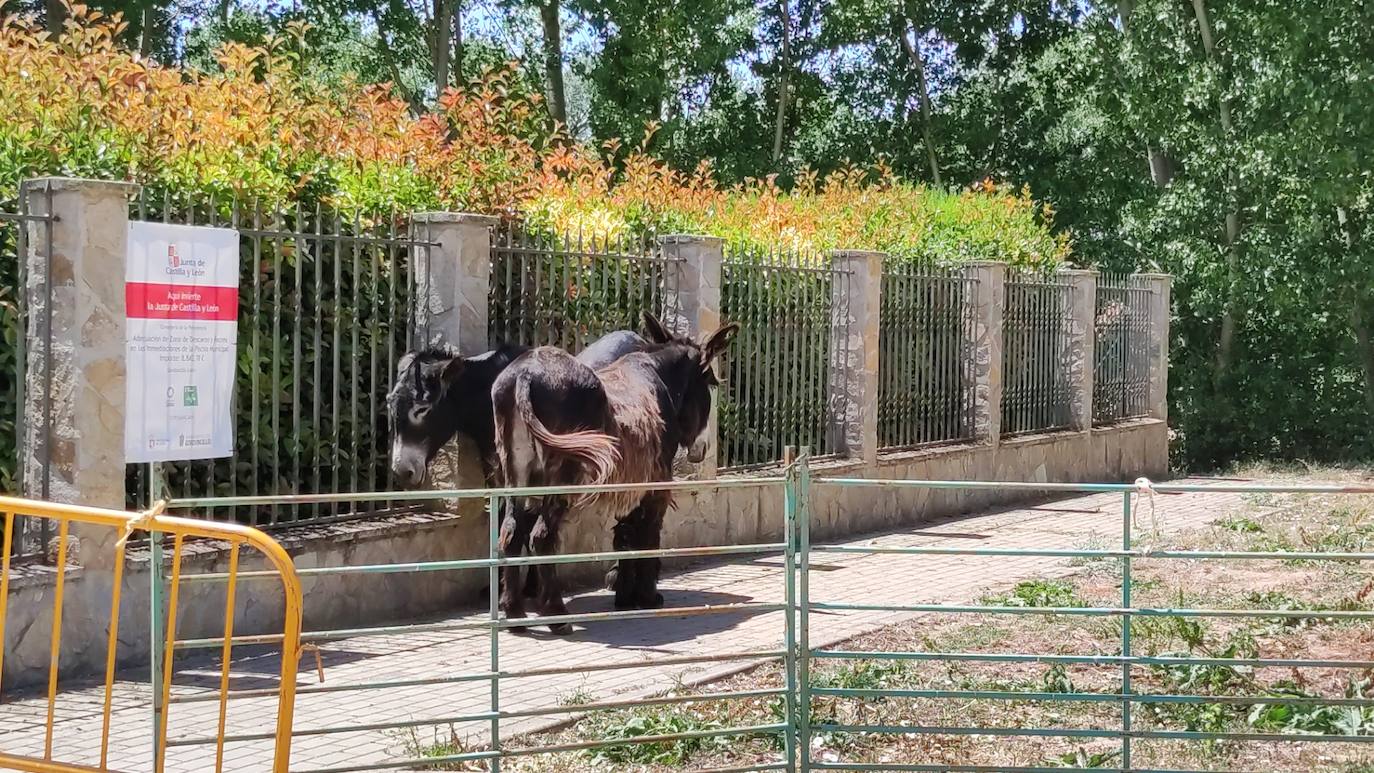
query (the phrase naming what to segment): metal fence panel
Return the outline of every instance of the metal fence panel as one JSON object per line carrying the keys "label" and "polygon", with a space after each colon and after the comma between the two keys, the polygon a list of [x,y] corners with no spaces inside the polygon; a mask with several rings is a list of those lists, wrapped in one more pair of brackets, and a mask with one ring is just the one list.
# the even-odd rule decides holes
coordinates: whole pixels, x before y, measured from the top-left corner
{"label": "metal fence panel", "polygon": [[1149,351],[1153,317],[1152,291],[1137,278],[1126,276],[1104,276],[1098,279],[1095,306],[1095,354],[1093,410],[1094,423],[1101,425],[1149,415]]}
{"label": "metal fence panel", "polygon": [[741,329],[726,357],[726,378],[718,398],[720,467],[738,469],[778,462],[786,446],[811,446],[819,456],[836,452],[838,443],[831,433],[830,407],[832,374],[831,331],[832,316],[847,320],[848,295],[844,283],[836,284],[836,277],[844,275],[828,266],[818,253],[751,250],[729,247],[722,266],[721,313],[723,321],[739,323]]}
{"label": "metal fence panel", "polygon": [[1022,273],[1010,275],[1006,283],[1003,334],[1003,390],[1001,412],[1002,434],[1012,435],[1065,429],[1070,424],[1072,391],[1068,378],[1066,355],[1072,286],[1055,280],[1052,276]]}
{"label": "metal fence panel", "polygon": [[891,450],[972,439],[973,435],[974,386],[962,361],[973,334],[973,297],[977,291],[977,281],[965,278],[956,270],[888,261],[884,266],[881,291],[878,427],[879,448]]}
{"label": "metal fence panel", "polygon": [[555,345],[575,353],[603,334],[619,329],[640,330],[643,311],[662,315],[666,298],[675,293],[674,276],[654,236],[613,238],[551,236],[531,233],[515,225],[493,230],[492,263],[489,302],[489,337],[491,344]]}
{"label": "metal fence panel", "polygon": [[[21,194],[14,199],[0,199],[0,336],[4,344],[0,349],[0,493],[22,493],[25,485],[23,460],[20,455],[26,430],[26,389],[29,324],[26,291],[27,256],[31,246],[50,254],[52,241],[51,191],[38,194],[47,198],[48,205],[39,212],[30,212],[29,201]],[[44,553],[53,535],[50,520],[18,516],[15,522],[11,550],[15,557],[35,557]],[[48,466],[42,465],[42,481],[37,481],[35,493],[48,497]],[[45,375],[46,394],[51,394],[51,384]]]}
{"label": "metal fence panel", "polygon": [[[282,494],[309,491],[358,492],[394,488],[388,459],[389,437],[384,405],[396,359],[411,345],[415,279],[412,275],[411,250],[430,245],[424,234],[412,234],[408,216],[400,212],[372,218],[351,217],[316,206],[279,208],[252,201],[183,197],[146,191],[132,206],[134,219],[237,228],[241,236],[238,371],[235,387],[235,454],[231,458],[160,465],[168,490],[173,496]],[[263,527],[376,514],[390,510],[370,502],[357,507],[333,503],[241,508],[223,514]],[[147,502],[151,493],[149,467],[129,465],[129,506]]]}

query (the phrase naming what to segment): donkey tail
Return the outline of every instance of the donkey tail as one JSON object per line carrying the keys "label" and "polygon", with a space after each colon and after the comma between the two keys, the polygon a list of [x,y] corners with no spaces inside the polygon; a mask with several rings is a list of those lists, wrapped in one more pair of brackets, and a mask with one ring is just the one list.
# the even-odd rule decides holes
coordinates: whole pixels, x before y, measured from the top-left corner
{"label": "donkey tail", "polygon": [[586,485],[603,485],[609,483],[620,460],[618,444],[615,438],[605,433],[591,430],[585,430],[566,433],[555,433],[549,430],[535,414],[529,396],[529,378],[522,377],[517,380],[515,403],[521,419],[528,428],[535,441],[551,451],[571,457],[579,463],[587,473],[589,479],[581,482]]}

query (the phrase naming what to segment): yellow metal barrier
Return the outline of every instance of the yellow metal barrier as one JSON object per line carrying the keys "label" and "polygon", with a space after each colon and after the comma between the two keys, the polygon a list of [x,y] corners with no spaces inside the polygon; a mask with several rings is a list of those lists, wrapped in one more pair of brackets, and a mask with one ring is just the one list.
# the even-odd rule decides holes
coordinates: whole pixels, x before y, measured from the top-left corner
{"label": "yellow metal barrier", "polygon": [[[81,773],[119,771],[119,761],[109,759],[120,606],[127,540],[138,532],[172,535],[173,545],[161,684],[157,686],[163,708],[157,722],[154,767],[156,773],[164,772],[167,746],[167,725],[183,553],[187,538],[205,538],[229,543],[228,589],[226,597],[215,772],[224,771],[224,742],[235,604],[235,589],[242,545],[259,551],[282,583],[285,610],[281,641],[282,653],[272,773],[288,773],[302,618],[302,591],[292,560],[276,542],[262,532],[246,526],[163,516],[160,507],[142,514],[0,497],[0,513],[3,517],[3,539],[0,548],[0,679],[3,675],[5,631],[16,517],[22,516],[57,521],[57,535],[50,663],[47,682],[47,707],[42,756],[30,756],[8,753],[0,739],[0,769],[39,773]],[[62,761],[54,758],[54,733],[61,653],[62,616],[72,524],[111,528],[118,537],[114,545],[99,766]]]}

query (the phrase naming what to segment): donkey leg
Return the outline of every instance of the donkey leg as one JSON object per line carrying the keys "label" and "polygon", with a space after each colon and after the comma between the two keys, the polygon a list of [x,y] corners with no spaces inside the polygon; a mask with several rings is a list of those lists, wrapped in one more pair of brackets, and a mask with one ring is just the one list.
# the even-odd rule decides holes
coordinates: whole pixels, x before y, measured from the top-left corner
{"label": "donkey leg", "polygon": [[[643,515],[633,535],[635,550],[657,550],[661,548],[661,532],[663,520],[671,503],[671,495],[667,492],[651,492],[642,503]],[[664,598],[657,588],[661,566],[661,558],[639,559],[638,569],[633,580],[632,590],[637,607],[645,609],[656,609],[664,606]]]}
{"label": "donkey leg", "polygon": [[[614,609],[625,610],[636,608],[633,590],[639,570],[638,562],[631,560],[620,560],[606,575],[607,588],[614,591]],[[617,521],[613,528],[613,550],[622,551],[634,549],[633,530],[643,517],[643,508],[642,503],[623,518]]]}
{"label": "donkey leg", "polygon": [[[616,524],[614,536],[616,550],[657,550],[661,545],[661,524],[670,501],[666,493],[654,492],[644,497],[640,506]],[[617,609],[636,609],[659,608],[665,601],[657,589],[660,559],[656,558],[628,559],[620,560],[615,589],[615,604]]]}
{"label": "donkey leg", "polygon": [[[526,510],[514,507],[508,510],[502,521],[499,545],[499,555],[504,558],[519,556],[527,543],[532,522],[531,514]],[[524,598],[520,588],[522,567],[508,566],[501,569],[501,586],[500,606],[509,620],[525,617]],[[512,628],[511,631],[520,631],[524,628]],[[532,567],[528,574],[533,574]]]}
{"label": "donkey leg", "polygon": [[[569,506],[566,502],[558,500],[543,507],[531,531],[530,538],[530,549],[536,556],[547,556],[557,552],[558,530]],[[540,575],[538,605],[540,616],[555,616],[567,614],[556,564],[540,564],[536,568]],[[551,633],[562,635],[572,632],[571,624],[556,623],[549,626]]]}

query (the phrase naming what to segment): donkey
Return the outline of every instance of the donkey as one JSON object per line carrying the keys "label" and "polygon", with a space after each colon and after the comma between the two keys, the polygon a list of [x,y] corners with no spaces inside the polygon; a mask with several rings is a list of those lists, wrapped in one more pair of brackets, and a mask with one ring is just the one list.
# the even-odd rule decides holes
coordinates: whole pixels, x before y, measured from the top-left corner
{"label": "donkey", "polygon": [[[531,347],[505,344],[489,352],[466,358],[448,347],[432,347],[404,354],[398,363],[396,380],[387,398],[393,433],[391,468],[402,488],[413,489],[425,483],[429,468],[441,448],[459,433],[474,440],[487,484],[496,482],[494,419],[490,394],[497,376]],[[605,367],[624,355],[649,348],[651,344],[634,331],[622,330],[606,334],[583,350],[576,359],[593,369]],[[502,537],[514,543],[516,554],[527,541],[535,520],[526,513],[508,511],[503,518]],[[530,570],[524,591],[528,596],[537,592],[538,573]],[[519,582],[518,570],[511,574]]]}
{"label": "donkey", "polygon": [[[711,412],[712,387],[718,385],[713,366],[739,328],[734,323],[719,329],[702,342],[669,333],[658,319],[646,312],[644,322],[654,346],[625,356],[597,371],[554,347],[541,347],[526,353],[498,376],[492,388],[499,472],[505,485],[516,487],[671,481],[674,456],[680,447],[688,448],[691,462],[703,459],[708,439],[702,437]],[[537,516],[529,537],[528,550],[542,557],[556,552],[560,526],[569,514],[603,508],[616,519],[615,549],[656,549],[659,545],[662,518],[673,502],[670,491],[601,493],[572,498],[565,496],[527,498],[517,506]],[[622,562],[612,573],[617,608],[661,606],[662,600],[656,589],[660,564],[656,558]],[[544,616],[567,614],[555,564],[538,565],[538,610]],[[501,604],[509,619],[525,616],[521,595],[513,591],[514,574],[505,583]],[[552,633],[567,633],[571,627],[562,623],[549,626]]]}

